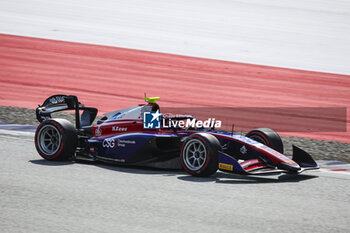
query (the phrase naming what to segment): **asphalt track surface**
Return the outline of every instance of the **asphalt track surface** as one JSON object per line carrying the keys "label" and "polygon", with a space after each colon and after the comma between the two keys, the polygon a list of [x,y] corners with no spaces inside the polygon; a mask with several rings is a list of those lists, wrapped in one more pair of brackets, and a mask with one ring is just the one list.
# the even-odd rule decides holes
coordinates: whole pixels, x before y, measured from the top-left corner
{"label": "asphalt track surface", "polygon": [[49,162],[42,159],[36,152],[31,134],[22,133],[12,134],[1,132],[0,137],[1,158],[0,169],[0,224],[2,232],[158,232],[328,232],[347,232],[350,226],[348,219],[350,200],[350,172],[334,173],[319,171],[310,171],[298,176],[278,175],[250,177],[221,173],[209,178],[198,178],[192,177],[181,171],[172,171],[141,169],[106,165],[63,162]]}

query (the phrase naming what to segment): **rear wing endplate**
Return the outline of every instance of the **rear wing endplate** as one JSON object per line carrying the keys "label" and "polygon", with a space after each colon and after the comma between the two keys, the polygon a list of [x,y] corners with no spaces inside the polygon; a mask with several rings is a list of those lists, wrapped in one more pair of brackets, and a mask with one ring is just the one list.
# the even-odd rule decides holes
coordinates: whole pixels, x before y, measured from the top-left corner
{"label": "rear wing endplate", "polygon": [[[98,110],[92,107],[86,107],[78,101],[77,96],[71,95],[53,95],[46,99],[43,104],[38,106],[36,110],[36,116],[38,121],[41,122],[47,119],[50,119],[52,113],[57,112],[71,110],[75,110],[75,118],[76,128],[79,129],[84,126],[91,125],[96,117]],[[80,117],[80,110],[84,110]]]}

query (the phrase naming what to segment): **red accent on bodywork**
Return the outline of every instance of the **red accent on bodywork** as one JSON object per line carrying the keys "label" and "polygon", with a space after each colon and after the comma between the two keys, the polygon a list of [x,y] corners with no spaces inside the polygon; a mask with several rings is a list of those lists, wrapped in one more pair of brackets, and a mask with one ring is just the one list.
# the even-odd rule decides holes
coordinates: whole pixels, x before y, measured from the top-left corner
{"label": "red accent on bodywork", "polygon": [[242,168],[245,168],[253,165],[256,164],[262,163],[262,161],[258,159],[253,159],[251,160],[247,160],[241,163],[240,164]]}
{"label": "red accent on bodywork", "polygon": [[267,166],[263,164],[256,164],[258,165],[251,166],[247,168],[243,169],[247,172],[249,172],[250,171],[259,169],[264,168]]}
{"label": "red accent on bodywork", "polygon": [[265,145],[261,146],[261,144],[258,146],[256,146],[234,138],[229,136],[224,135],[220,134],[212,133],[211,134],[218,138],[222,138],[238,142],[248,147],[252,148],[262,154],[273,162],[278,163],[286,163],[291,166],[294,167],[300,167],[298,164],[284,155],[280,153]]}
{"label": "red accent on bodywork", "polygon": [[243,169],[248,172],[254,170],[264,168],[267,166],[259,159],[250,159],[252,160],[247,160],[241,163],[240,164]]}
{"label": "red accent on bodywork", "polygon": [[[98,125],[93,125],[92,127],[92,131],[93,137],[102,137],[114,135],[136,132],[141,132],[145,129],[143,129],[143,125],[141,120],[116,120],[118,121],[114,121],[102,123]],[[119,128],[126,128],[126,130],[124,131],[118,131],[112,130],[118,127]],[[98,127],[101,131],[101,135],[96,135],[96,130]]]}

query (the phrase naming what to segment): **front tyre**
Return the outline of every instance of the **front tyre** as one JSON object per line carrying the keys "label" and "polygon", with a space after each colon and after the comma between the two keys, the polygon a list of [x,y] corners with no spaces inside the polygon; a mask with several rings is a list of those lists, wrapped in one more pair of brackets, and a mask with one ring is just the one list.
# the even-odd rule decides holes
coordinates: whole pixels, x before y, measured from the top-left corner
{"label": "front tyre", "polygon": [[209,176],[213,174],[217,171],[218,167],[218,152],[221,147],[219,142],[217,138],[212,135],[205,133],[198,133],[190,136],[186,139],[183,145],[181,152],[181,162],[183,167],[186,172],[194,176]]}
{"label": "front tyre", "polygon": [[281,138],[276,131],[273,130],[268,128],[258,128],[247,133],[246,136],[269,147],[283,154],[284,150],[283,144]]}
{"label": "front tyre", "polygon": [[77,146],[77,137],[76,130],[72,123],[67,120],[63,119],[49,119],[42,122],[38,127],[35,134],[35,145],[37,150],[41,157],[47,160],[65,161],[73,157]]}

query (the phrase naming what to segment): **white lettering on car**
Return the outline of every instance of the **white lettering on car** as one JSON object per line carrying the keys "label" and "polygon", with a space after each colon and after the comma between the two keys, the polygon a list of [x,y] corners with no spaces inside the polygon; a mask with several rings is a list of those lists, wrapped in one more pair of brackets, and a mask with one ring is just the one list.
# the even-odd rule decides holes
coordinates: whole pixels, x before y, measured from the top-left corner
{"label": "white lettering on car", "polygon": [[126,140],[118,139],[118,146],[123,147],[125,147],[126,144],[133,144],[137,143],[133,140]]}
{"label": "white lettering on car", "polygon": [[64,101],[65,97],[63,96],[55,96],[51,98],[50,101],[52,104],[64,103]]}
{"label": "white lettering on car", "polygon": [[127,127],[125,127],[113,126],[112,129],[112,131],[123,132],[127,131]]}
{"label": "white lettering on car", "polygon": [[105,138],[102,144],[103,147],[106,148],[114,148],[115,146],[115,140],[112,138],[107,138],[106,140]]}

